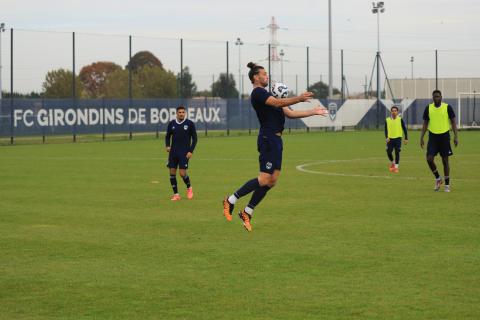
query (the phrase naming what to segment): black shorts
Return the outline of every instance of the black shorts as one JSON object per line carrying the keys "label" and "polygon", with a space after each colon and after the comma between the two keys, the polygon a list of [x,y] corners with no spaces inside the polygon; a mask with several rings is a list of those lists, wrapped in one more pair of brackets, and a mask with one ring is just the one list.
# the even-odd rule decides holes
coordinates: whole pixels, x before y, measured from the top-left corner
{"label": "black shorts", "polygon": [[188,152],[189,151],[180,151],[182,152],[176,151],[170,151],[167,166],[168,168],[172,168],[187,169],[188,167],[188,163],[189,159],[186,156]]}
{"label": "black shorts", "polygon": [[447,157],[453,155],[453,154],[450,142],[450,136],[449,132],[441,134],[434,134],[429,131],[429,138],[427,148],[427,155],[436,156],[439,152],[442,157]]}
{"label": "black shorts", "polygon": [[386,146],[387,152],[392,152],[395,148],[399,153],[401,150],[402,138],[392,138],[394,139],[390,139]]}
{"label": "black shorts", "polygon": [[281,170],[283,147],[283,142],[280,136],[273,134],[259,134],[257,144],[259,155],[259,160],[260,172],[263,172],[271,174],[276,170]]}

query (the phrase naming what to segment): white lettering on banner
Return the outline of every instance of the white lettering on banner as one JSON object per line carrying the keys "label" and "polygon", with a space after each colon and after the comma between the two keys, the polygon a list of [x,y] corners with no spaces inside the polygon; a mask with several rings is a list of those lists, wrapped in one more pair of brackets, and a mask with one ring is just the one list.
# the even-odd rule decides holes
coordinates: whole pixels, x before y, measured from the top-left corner
{"label": "white lettering on banner", "polygon": [[128,124],[135,124],[138,120],[138,111],[135,109],[128,109]]}
{"label": "white lettering on banner", "polygon": [[64,111],[61,109],[54,109],[54,126],[64,126],[65,124],[63,119],[64,115]]}
{"label": "white lettering on banner", "polygon": [[158,124],[159,122],[159,110],[156,108],[151,108],[150,111],[150,122],[153,124]]}
{"label": "white lettering on banner", "polygon": [[115,114],[116,115],[115,120],[116,120],[114,124],[122,124],[124,123],[124,119],[123,110],[121,109],[116,109]]}
{"label": "white lettering on banner", "polygon": [[193,119],[194,117],[195,109],[193,108],[188,108],[187,118],[189,119]]}
{"label": "white lettering on banner", "polygon": [[147,124],[146,119],[146,114],[145,116],[146,110],[145,108],[140,108],[138,111],[139,115],[138,122],[140,124]]}
{"label": "white lettering on banner", "polygon": [[22,120],[22,110],[14,110],[14,127],[17,127],[17,122],[20,120]]}
{"label": "white lettering on banner", "polygon": [[99,124],[100,120],[100,114],[98,110],[96,109],[88,109],[89,113],[89,124],[91,125],[95,125]]}
{"label": "white lettering on banner", "polygon": [[172,108],[168,109],[170,110],[170,121],[175,119],[176,117],[176,108]]}
{"label": "white lettering on banner", "polygon": [[160,112],[160,121],[164,124],[169,122],[169,110],[167,109],[161,109]]}
{"label": "white lettering on banner", "polygon": [[115,122],[115,109],[105,109],[104,112],[104,124],[114,124]]}
{"label": "white lettering on banner", "polygon": [[65,113],[65,121],[67,125],[71,126],[75,124],[77,119],[77,117],[74,109],[67,109]]}
{"label": "white lettering on banner", "polygon": [[37,113],[37,121],[40,126],[48,126],[48,119],[47,112],[44,108]]}
{"label": "white lettering on banner", "polygon": [[[15,127],[22,126],[31,127],[36,125],[41,126],[92,126],[104,124],[115,125],[121,125],[125,123],[143,125],[165,124],[176,118],[176,108],[128,108],[130,109],[116,108],[105,109],[89,108],[78,109],[72,108],[54,108],[50,109],[41,109],[37,111],[32,109],[14,109],[13,120]],[[199,107],[197,108],[189,108],[187,112],[189,119],[195,122],[221,123],[220,113],[221,107]],[[146,115],[149,111],[149,117]]]}
{"label": "white lettering on banner", "polygon": [[80,125],[88,125],[88,110],[84,109],[78,109],[77,112],[77,124]]}
{"label": "white lettering on banner", "polygon": [[211,122],[220,122],[219,111],[220,113],[220,108],[210,108],[211,111],[213,111],[213,118]]}
{"label": "white lettering on banner", "polygon": [[23,121],[27,127],[29,127],[33,126],[34,122],[28,118],[33,118],[33,111],[29,109],[25,111],[23,115]]}
{"label": "white lettering on banner", "polygon": [[[202,109],[198,108],[196,114],[195,120],[193,121],[197,122],[201,122],[205,121],[203,119],[202,113]],[[206,111],[204,108],[203,110]]]}

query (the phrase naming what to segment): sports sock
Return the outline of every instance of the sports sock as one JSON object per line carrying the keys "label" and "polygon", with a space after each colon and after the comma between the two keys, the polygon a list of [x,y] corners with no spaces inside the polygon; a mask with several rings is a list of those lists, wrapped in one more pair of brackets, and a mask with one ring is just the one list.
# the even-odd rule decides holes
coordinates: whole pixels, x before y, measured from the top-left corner
{"label": "sports sock", "polygon": [[432,171],[432,172],[437,180],[438,178],[439,180],[440,176],[438,172],[438,170],[434,170],[436,171]]}
{"label": "sports sock", "polygon": [[186,176],[182,177],[185,184],[186,184],[187,188],[190,188],[191,184],[190,183],[190,179],[188,175],[184,175]]}
{"label": "sports sock", "polygon": [[445,178],[445,185],[449,185],[450,179],[450,177],[448,176],[443,177]]}
{"label": "sports sock", "polygon": [[395,163],[395,168],[399,169],[397,168],[399,168],[399,164],[397,163]]}
{"label": "sports sock", "polygon": [[176,175],[170,175],[170,181],[173,191],[174,194],[177,194],[178,192],[177,182]]}
{"label": "sports sock", "polygon": [[246,207],[245,207],[244,211],[251,217],[252,217],[253,211],[254,209],[248,206]]}
{"label": "sports sock", "polygon": [[228,197],[228,201],[229,203],[234,205],[238,199],[233,193],[232,195]]}
{"label": "sports sock", "polygon": [[270,189],[271,188],[267,186],[263,186],[258,188],[257,188],[252,195],[250,202],[248,203],[248,207],[252,209],[252,210],[262,201],[266,194]]}
{"label": "sports sock", "polygon": [[246,195],[260,187],[260,185],[257,178],[255,178],[248,181],[240,188],[234,193],[234,196],[238,199]]}

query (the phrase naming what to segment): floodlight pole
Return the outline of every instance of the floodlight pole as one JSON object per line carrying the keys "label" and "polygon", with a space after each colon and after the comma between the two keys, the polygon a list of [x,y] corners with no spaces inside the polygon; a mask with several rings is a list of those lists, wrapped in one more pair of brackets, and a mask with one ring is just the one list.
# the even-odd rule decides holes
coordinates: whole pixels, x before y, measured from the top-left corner
{"label": "floodlight pole", "polygon": [[279,54],[281,58],[281,81],[283,84],[284,80],[284,74],[283,63],[283,61],[284,63],[283,58],[285,54],[283,50],[284,49],[281,49]]}
{"label": "floodlight pole", "polygon": [[4,23],[0,23],[0,101],[2,98],[2,44],[1,46],[2,40],[2,33],[5,32],[5,25]]}
{"label": "floodlight pole", "polygon": [[329,22],[329,83],[328,98],[331,99],[333,98],[333,70],[332,43],[332,25],[331,4],[331,0],[328,1]]}
{"label": "floodlight pole", "polygon": [[377,103],[376,101],[377,110],[376,115],[377,113],[377,122],[376,127],[378,130],[380,119],[379,121],[380,103],[381,96],[380,79],[380,13],[383,13],[385,10],[383,1],[379,1],[381,2],[373,2],[372,5],[373,5],[372,12],[373,13],[377,15],[377,52],[376,56],[377,72]]}
{"label": "floodlight pole", "polygon": [[238,37],[235,43],[236,46],[238,46],[239,65],[238,68],[238,81],[239,95],[238,93],[239,105],[240,105],[241,98],[242,94],[241,68],[241,46],[244,44],[239,37]]}
{"label": "floodlight pole", "polygon": [[411,79],[414,79],[414,58],[412,55],[410,60],[411,64]]}

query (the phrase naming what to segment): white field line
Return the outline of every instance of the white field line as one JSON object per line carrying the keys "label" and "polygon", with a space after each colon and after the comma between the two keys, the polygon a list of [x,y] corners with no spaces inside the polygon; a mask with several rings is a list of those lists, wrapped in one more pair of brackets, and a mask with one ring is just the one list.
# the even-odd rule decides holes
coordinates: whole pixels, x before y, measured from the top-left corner
{"label": "white field line", "polygon": [[[365,178],[388,179],[394,179],[415,180],[433,180],[433,178],[420,177],[416,177],[402,176],[397,174],[383,175],[376,175],[356,174],[352,174],[333,172],[322,171],[307,169],[306,168],[311,166],[332,163],[341,163],[363,161],[380,160],[384,160],[384,158],[358,158],[360,159],[336,160],[325,160],[307,163],[301,164],[296,166],[297,170],[302,172],[330,176],[354,177]],[[478,179],[471,179],[453,178],[454,180],[471,181],[475,181]]]}

